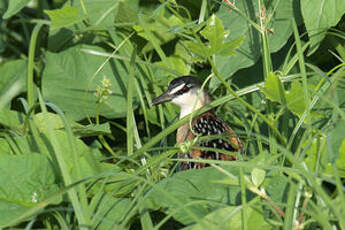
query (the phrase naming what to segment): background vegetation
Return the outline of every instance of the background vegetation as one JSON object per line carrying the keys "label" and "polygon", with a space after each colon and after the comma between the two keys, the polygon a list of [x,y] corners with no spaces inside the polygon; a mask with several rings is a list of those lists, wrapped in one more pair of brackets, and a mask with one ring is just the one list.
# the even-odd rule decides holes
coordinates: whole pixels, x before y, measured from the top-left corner
{"label": "background vegetation", "polygon": [[[183,0],[49,0],[9,0],[0,3],[0,226],[19,229],[278,229],[345,229],[345,197],[344,193],[345,157],[345,2],[341,0]],[[188,74],[195,75],[205,82],[215,100],[207,107],[195,112],[194,116],[215,107],[219,116],[233,127],[243,141],[245,152],[237,162],[206,161],[213,166],[202,170],[175,172],[176,153],[194,148],[189,142],[179,146],[175,145],[175,130],[191,118],[177,119],[178,109],[171,104],[150,108],[151,99],[161,93],[172,78]]]}

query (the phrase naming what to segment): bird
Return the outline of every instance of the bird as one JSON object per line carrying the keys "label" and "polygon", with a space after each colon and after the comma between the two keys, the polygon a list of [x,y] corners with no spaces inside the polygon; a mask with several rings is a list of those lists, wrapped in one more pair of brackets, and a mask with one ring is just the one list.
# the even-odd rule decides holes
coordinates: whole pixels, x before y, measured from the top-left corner
{"label": "bird", "polygon": [[[179,153],[177,158],[188,159],[227,160],[237,160],[237,154],[242,151],[242,146],[241,141],[229,125],[222,120],[216,115],[214,110],[211,109],[193,118],[191,124],[187,123],[178,128],[176,135],[176,141],[178,145],[186,141],[193,143],[198,136],[216,136],[215,138],[201,141],[194,144],[200,147],[214,148],[225,150],[232,152],[234,154],[226,154],[215,151],[209,151],[192,148],[188,153]],[[169,84],[167,90],[162,94],[152,100],[151,106],[155,106],[164,103],[170,102],[180,107],[180,112],[179,117],[180,119],[190,114],[194,111],[203,107],[211,102],[212,98],[206,89],[202,89],[201,81],[197,77],[191,76],[182,76],[172,80]],[[210,166],[209,164],[201,162],[184,161],[179,164],[179,170],[199,169]]]}

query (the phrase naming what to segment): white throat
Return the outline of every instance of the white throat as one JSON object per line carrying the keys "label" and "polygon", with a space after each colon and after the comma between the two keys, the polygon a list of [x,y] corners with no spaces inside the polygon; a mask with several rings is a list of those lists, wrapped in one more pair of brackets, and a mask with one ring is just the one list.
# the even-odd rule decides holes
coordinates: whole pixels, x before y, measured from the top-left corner
{"label": "white throat", "polygon": [[192,112],[197,110],[207,104],[210,103],[210,98],[207,94],[203,92],[198,95],[198,92],[188,91],[190,92],[181,95],[173,99],[172,102],[180,107],[180,119],[192,113]]}

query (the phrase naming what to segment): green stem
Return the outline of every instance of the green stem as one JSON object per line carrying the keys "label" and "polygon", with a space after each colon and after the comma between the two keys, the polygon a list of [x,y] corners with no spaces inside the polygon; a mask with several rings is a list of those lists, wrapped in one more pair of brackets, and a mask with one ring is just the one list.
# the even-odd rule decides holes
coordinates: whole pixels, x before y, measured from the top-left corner
{"label": "green stem", "polygon": [[36,45],[38,34],[43,24],[37,24],[34,28],[31,35],[29,51],[28,60],[28,68],[27,87],[27,98],[29,106],[30,107],[32,107],[34,104],[34,59],[35,55]]}
{"label": "green stem", "polygon": [[236,93],[226,82],[224,79],[220,74],[216,68],[216,67],[212,59],[212,58],[209,57],[208,60],[215,75],[222,83],[227,89],[229,93],[233,95],[238,101],[244,105],[253,112],[257,114],[270,128],[274,134],[276,134],[280,141],[284,144],[286,143],[286,140],[285,139],[280,133],[272,121],[266,118],[266,116],[264,115],[254,107],[241,98]]}
{"label": "green stem", "polygon": [[127,118],[126,122],[127,134],[127,149],[128,155],[132,155],[134,150],[134,121],[133,104],[134,79],[135,65],[136,52],[136,48],[134,48],[132,53],[130,65],[129,70],[127,88]]}
{"label": "green stem", "polygon": [[[239,97],[247,94],[253,92],[259,91],[264,85],[263,83],[259,83],[245,88],[240,90],[236,93],[234,92],[223,97],[213,101],[209,104],[196,111],[194,113],[183,118],[174,123],[152,138],[141,148],[140,148],[138,152],[145,152],[161,140],[166,136],[171,133],[184,124],[189,121],[191,117],[194,117],[199,115],[218,106],[236,98],[239,98],[240,102],[247,106],[255,113],[261,118],[262,118],[269,126],[271,122],[263,115],[253,107],[240,98]],[[284,82],[289,82],[295,80],[296,76],[292,75],[281,79],[283,83]]]}
{"label": "green stem", "polygon": [[206,14],[207,6],[207,0],[202,0],[202,2],[200,12],[199,18],[198,22],[199,24],[203,22]]}

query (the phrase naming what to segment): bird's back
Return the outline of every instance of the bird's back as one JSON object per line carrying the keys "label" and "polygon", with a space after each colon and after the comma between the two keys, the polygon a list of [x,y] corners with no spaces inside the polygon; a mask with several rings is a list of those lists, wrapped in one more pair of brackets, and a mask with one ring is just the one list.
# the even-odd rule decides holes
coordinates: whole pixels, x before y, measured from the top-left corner
{"label": "bird's back", "polygon": [[[177,136],[177,143],[181,143],[186,140],[193,141],[196,137],[196,135],[205,136],[212,136],[209,138],[204,138],[207,140],[201,140],[195,144],[200,147],[221,149],[233,153],[231,154],[227,154],[209,150],[205,150],[193,149],[188,153],[183,154],[179,154],[179,158],[187,159],[198,158],[212,160],[236,160],[237,153],[241,148],[241,144],[239,139],[231,128],[225,122],[220,119],[212,112],[207,112],[194,118],[192,122],[192,126],[194,133],[190,130],[189,122],[178,129]],[[208,166],[207,164],[198,162],[182,162],[180,166],[181,170],[193,169],[197,169],[202,168]]]}

